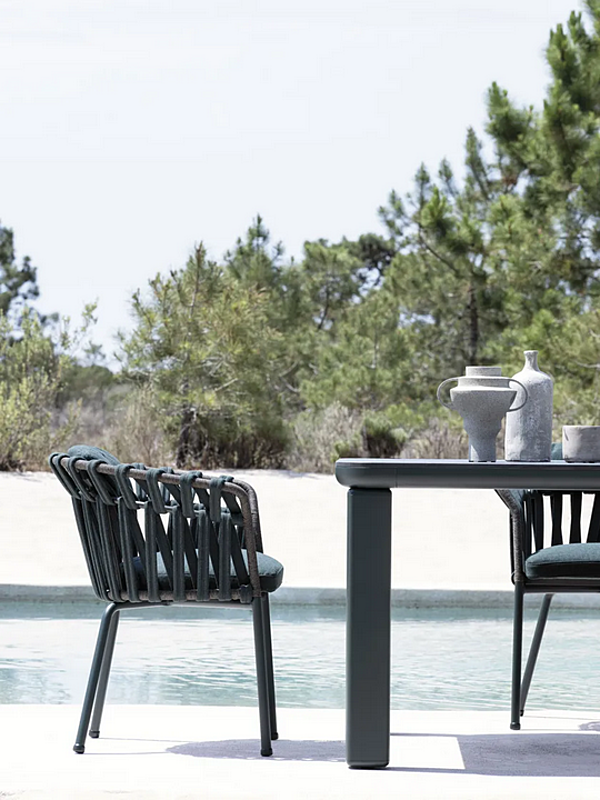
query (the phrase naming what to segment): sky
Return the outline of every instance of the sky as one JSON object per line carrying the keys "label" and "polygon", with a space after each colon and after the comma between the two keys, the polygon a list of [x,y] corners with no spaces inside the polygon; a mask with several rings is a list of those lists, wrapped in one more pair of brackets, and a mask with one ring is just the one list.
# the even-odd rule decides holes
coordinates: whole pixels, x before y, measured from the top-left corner
{"label": "sky", "polygon": [[582,8],[580,0],[127,0],[0,0],[0,222],[14,231],[18,259],[27,254],[38,268],[39,310],[67,315],[76,323],[86,302],[98,302],[95,340],[102,345],[111,365],[117,329],[131,329],[130,298],[159,272],[183,267],[193,247],[202,241],[211,257],[218,261],[260,213],[274,241],[282,241],[288,256],[301,257],[304,242],[322,238],[333,242],[372,231],[384,233],[376,213],[393,189],[405,195],[421,161],[434,171],[445,156],[460,173],[467,126],[484,133],[486,91],[495,80],[519,103],[540,107],[550,76],[543,57],[550,30]]}

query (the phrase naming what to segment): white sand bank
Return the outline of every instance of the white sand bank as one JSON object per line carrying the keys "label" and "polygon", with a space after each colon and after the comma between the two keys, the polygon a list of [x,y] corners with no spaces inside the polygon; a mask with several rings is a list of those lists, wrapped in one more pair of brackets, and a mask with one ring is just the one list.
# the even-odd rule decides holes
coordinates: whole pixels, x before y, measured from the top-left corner
{"label": "white sand bank", "polygon": [[[508,528],[508,512],[493,492],[461,490],[394,490],[393,495],[393,586],[398,589],[471,589],[510,590]],[[332,476],[253,470],[235,473],[254,486],[258,494],[265,550],[285,564],[285,587],[305,587],[342,589],[345,585],[346,549],[346,490]],[[45,586],[75,586],[88,584],[88,578],[68,495],[50,473],[0,473],[0,540],[3,552],[0,561],[0,583]]]}

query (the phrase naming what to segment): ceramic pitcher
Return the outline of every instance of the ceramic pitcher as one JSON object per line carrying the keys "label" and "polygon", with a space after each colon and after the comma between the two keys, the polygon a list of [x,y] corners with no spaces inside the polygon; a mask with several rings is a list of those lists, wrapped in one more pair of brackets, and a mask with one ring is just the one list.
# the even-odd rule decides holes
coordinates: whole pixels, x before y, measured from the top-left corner
{"label": "ceramic pitcher", "polygon": [[[496,438],[500,430],[505,414],[519,410],[527,401],[527,389],[518,381],[513,378],[502,376],[500,367],[474,366],[466,366],[465,375],[447,379],[440,384],[437,391],[438,400],[446,407],[459,413],[462,417],[469,441],[469,461],[496,461]],[[446,402],[442,397],[442,388],[452,382],[457,382],[457,386],[450,390],[450,402]],[[510,384],[516,384],[522,389],[523,399],[518,405],[512,406],[517,393],[517,388],[511,388]]]}

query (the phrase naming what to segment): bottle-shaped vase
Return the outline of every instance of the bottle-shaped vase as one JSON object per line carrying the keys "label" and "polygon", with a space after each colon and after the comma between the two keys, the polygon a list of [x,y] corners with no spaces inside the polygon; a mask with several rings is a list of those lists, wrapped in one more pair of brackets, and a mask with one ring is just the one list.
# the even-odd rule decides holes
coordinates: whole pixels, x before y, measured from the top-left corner
{"label": "bottle-shaped vase", "polygon": [[[538,364],[538,350],[524,351],[525,361],[524,368],[513,377],[526,387],[529,400],[521,409],[507,417],[505,432],[505,460],[529,462],[550,461],[552,438],[553,386],[552,376],[540,371]],[[515,401],[519,401],[519,393]]]}

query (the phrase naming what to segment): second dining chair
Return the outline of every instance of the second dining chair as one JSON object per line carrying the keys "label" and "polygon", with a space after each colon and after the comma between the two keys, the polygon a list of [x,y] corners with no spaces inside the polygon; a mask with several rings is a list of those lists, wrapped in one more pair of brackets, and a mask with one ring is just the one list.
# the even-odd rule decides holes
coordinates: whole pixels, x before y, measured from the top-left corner
{"label": "second dining chair", "polygon": [[[511,692],[511,729],[519,730],[526,702],[553,596],[557,593],[600,593],[600,492],[592,492],[593,498],[589,517],[585,520],[583,492],[571,492],[528,490],[495,490],[510,511],[511,560],[514,595],[513,645]],[[525,669],[522,675],[523,614],[524,594],[543,594],[542,602]],[[554,444],[551,458],[560,460],[562,456],[561,444]]]}
{"label": "second dining chair", "polygon": [[278,589],[283,579],[283,565],[263,552],[257,497],[251,485],[227,476],[204,477],[200,472],[175,473],[167,468],[148,468],[140,464],[124,464],[102,449],[78,444],[65,453],[53,453],[49,460],[52,471],[71,497],[74,514],[94,593],[107,604],[101,622],[74,748],[76,753],[84,753],[87,734],[98,737],[120,614],[124,610],[194,603],[244,607],[252,610],[260,724],[260,752],[264,757],[272,754],[271,740],[278,739],[270,623],[269,595]]}

